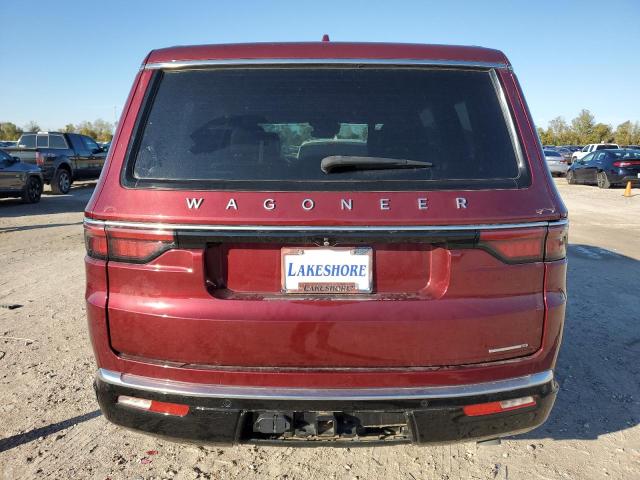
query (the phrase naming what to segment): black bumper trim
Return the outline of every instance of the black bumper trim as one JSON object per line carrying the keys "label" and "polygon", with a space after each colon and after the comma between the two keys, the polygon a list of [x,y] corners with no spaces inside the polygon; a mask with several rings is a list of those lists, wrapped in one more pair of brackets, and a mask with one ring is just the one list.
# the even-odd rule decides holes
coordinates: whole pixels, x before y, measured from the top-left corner
{"label": "black bumper trim", "polygon": [[[324,445],[343,446],[370,445],[374,443],[446,443],[460,441],[475,441],[501,437],[531,430],[542,424],[548,416],[554,403],[558,388],[555,381],[551,380],[541,385],[492,393],[460,397],[359,400],[320,400],[200,397],[143,390],[106,382],[98,376],[95,383],[95,389],[102,412],[109,421],[125,427],[161,436],[202,443],[223,444],[254,443],[299,446],[317,446]],[[376,412],[404,412],[410,432],[406,439],[376,440],[363,440],[357,437],[328,440],[269,439],[251,433],[251,421],[254,413],[264,411],[305,412],[344,412],[355,415]],[[142,411],[120,405],[117,401],[119,394],[153,400],[190,405],[190,413],[182,418]],[[536,406],[490,415],[474,417],[465,416],[461,410],[464,405],[517,398],[530,395],[536,399]]]}

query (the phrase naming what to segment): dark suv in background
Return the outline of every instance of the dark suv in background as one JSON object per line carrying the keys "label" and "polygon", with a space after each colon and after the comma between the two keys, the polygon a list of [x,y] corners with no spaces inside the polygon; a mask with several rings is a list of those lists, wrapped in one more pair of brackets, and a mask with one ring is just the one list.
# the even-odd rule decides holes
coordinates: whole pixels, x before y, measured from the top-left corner
{"label": "dark suv in background", "polygon": [[65,194],[69,192],[72,182],[78,179],[94,179],[99,177],[106,158],[106,151],[91,138],[84,135],[73,133],[49,132],[40,132],[36,133],[24,133],[17,142],[17,147],[5,149],[9,154],[20,158],[23,163],[36,165],[41,168],[45,183],[50,184],[53,194]]}

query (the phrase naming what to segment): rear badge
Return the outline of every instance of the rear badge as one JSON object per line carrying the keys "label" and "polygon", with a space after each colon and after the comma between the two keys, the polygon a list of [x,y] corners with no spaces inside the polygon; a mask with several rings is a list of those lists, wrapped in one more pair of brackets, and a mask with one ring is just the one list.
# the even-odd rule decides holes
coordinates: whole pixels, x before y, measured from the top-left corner
{"label": "rear badge", "polygon": [[[186,202],[187,208],[191,210],[200,208],[205,198],[186,198]],[[304,211],[310,212],[315,208],[316,204],[314,200],[310,198],[304,198],[300,204],[300,208]],[[353,199],[349,199],[341,198],[339,202],[340,210],[347,211],[352,211],[354,207]],[[390,199],[386,198],[380,198],[378,202],[378,208],[382,211],[387,211],[392,209],[392,204]],[[270,211],[276,210],[277,206],[276,200],[272,198],[268,198],[263,201],[262,205],[265,210]],[[428,199],[424,197],[416,198],[416,208],[419,210],[429,210],[429,205]],[[467,199],[463,197],[455,197],[455,209],[466,209],[468,205]],[[238,202],[234,198],[230,198],[226,204],[225,210],[239,210]]]}
{"label": "rear badge", "polygon": [[281,252],[282,266],[282,293],[309,294],[348,294],[371,293],[372,289],[372,249],[368,247],[350,248],[346,247],[328,248],[282,248]]}

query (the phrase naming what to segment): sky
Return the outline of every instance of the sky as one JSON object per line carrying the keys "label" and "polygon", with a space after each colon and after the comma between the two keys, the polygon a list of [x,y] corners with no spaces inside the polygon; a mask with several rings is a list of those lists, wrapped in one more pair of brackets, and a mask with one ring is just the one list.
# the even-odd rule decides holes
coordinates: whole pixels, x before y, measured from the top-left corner
{"label": "sky", "polygon": [[260,1],[112,0],[98,2],[73,0],[19,2],[0,0],[0,121],[10,121],[22,126],[33,119],[44,129],[58,129],[69,123],[101,118],[111,122],[117,119],[140,64],[150,50],[173,45],[273,41],[319,41],[326,32],[333,41],[373,41],[475,45],[500,49],[507,54],[521,83],[536,124],[543,127],[557,115],[569,121],[583,108],[589,109],[599,121],[616,125],[626,120],[640,121],[640,0],[580,1],[471,1],[388,1]]}

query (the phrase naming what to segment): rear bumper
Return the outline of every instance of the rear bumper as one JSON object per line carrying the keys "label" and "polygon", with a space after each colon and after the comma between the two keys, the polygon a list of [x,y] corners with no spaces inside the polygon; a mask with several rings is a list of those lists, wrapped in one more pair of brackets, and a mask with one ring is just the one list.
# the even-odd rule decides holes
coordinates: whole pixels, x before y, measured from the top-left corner
{"label": "rear bumper", "polygon": [[637,173],[633,172],[635,173],[623,174],[614,175],[612,179],[610,175],[610,181],[617,183],[626,184],[627,182],[631,182],[632,184],[636,184],[640,183],[640,178],[639,178]]}
{"label": "rear bumper", "polygon": [[549,170],[553,173],[558,174],[566,174],[568,170],[569,165],[567,164],[552,164],[548,163]]}
{"label": "rear bumper", "polygon": [[[107,419],[118,425],[162,436],[205,443],[235,444],[240,443],[269,443],[306,446],[326,444],[338,446],[379,443],[441,443],[489,439],[528,431],[542,424],[548,416],[555,400],[558,387],[550,370],[536,374],[492,382],[450,386],[398,388],[354,388],[333,389],[242,387],[178,382],[124,374],[100,369],[95,380],[96,394],[102,411]],[[514,399],[531,395],[537,404],[512,411],[472,417],[463,414],[463,406],[468,405]],[[120,395],[152,400],[188,405],[189,413],[181,417],[150,412],[117,404]],[[289,430],[283,434],[264,434],[253,428],[260,414],[280,416],[291,420]],[[300,434],[300,421],[323,416],[336,421],[333,435]],[[391,434],[379,425],[381,418],[398,426]]]}

